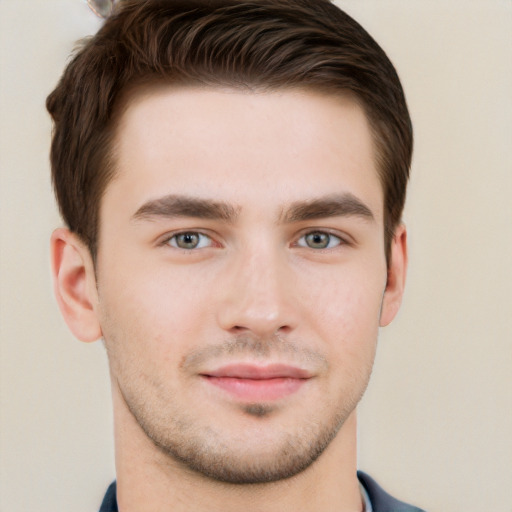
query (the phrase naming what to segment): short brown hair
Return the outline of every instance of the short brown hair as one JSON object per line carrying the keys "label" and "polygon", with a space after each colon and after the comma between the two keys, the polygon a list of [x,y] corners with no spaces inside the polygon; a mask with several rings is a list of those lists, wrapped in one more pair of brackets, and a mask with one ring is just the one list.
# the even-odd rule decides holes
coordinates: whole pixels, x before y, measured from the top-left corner
{"label": "short brown hair", "polygon": [[384,214],[386,253],[388,260],[392,236],[402,216],[412,152],[412,127],[403,91],[395,69],[383,50],[360,25],[328,0],[124,0],[95,36],[86,41],[67,67],[57,87],[47,98],[47,108],[54,122],[51,156],[52,178],[60,211],[69,228],[84,240],[94,258],[96,254],[101,197],[115,171],[112,145],[120,99],[129,90],[143,84],[163,81],[170,84],[221,86],[262,90],[305,88],[336,94],[349,93],[360,103],[369,119],[375,141],[377,166],[384,195]]}

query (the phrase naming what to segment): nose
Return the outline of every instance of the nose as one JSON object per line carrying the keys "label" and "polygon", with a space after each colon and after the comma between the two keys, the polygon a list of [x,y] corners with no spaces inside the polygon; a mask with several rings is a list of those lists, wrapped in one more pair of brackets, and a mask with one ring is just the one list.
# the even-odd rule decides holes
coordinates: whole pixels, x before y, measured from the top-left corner
{"label": "nose", "polygon": [[284,256],[255,250],[248,254],[240,255],[237,261],[230,265],[218,311],[218,322],[221,328],[233,334],[250,334],[261,338],[289,332],[296,328],[298,317],[296,306],[296,301],[292,300],[293,294],[293,279]]}

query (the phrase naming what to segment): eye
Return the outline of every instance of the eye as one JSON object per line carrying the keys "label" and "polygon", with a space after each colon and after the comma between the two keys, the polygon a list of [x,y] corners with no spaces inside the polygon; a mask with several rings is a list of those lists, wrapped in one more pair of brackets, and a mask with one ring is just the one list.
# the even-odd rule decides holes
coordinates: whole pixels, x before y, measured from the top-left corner
{"label": "eye", "polygon": [[167,242],[170,246],[186,250],[199,249],[212,246],[212,239],[208,236],[204,234],[197,232],[189,231],[191,232],[184,232],[178,233],[172,236]]}
{"label": "eye", "polygon": [[332,234],[326,232],[318,231],[313,231],[303,236],[297,241],[297,245],[301,247],[307,247],[313,249],[329,249],[338,246],[343,243],[342,239]]}

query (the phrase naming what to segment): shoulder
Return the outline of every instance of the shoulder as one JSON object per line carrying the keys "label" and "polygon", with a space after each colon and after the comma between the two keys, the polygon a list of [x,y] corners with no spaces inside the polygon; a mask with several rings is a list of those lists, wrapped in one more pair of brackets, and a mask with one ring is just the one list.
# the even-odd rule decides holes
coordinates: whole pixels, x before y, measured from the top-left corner
{"label": "shoulder", "polygon": [[99,512],[118,512],[117,500],[116,495],[116,482],[114,481],[108,488],[102,503],[100,507]]}
{"label": "shoulder", "polygon": [[386,492],[368,475],[362,471],[358,471],[357,475],[359,480],[367,492],[373,508],[373,512],[425,512],[425,511],[415,506],[409,505],[394,498]]}

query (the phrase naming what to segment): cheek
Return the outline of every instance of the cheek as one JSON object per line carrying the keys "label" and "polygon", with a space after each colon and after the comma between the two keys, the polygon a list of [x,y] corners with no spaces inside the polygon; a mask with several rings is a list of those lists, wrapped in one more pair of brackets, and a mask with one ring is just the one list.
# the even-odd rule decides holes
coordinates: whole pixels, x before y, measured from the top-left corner
{"label": "cheek", "polygon": [[183,351],[192,349],[195,340],[201,339],[200,333],[207,308],[204,296],[196,283],[191,283],[183,273],[160,272],[158,268],[144,269],[135,265],[130,270],[129,279],[121,272],[111,272],[100,281],[100,308],[105,341],[119,358],[143,361],[157,361],[164,367],[179,360]]}
{"label": "cheek", "polygon": [[333,358],[341,361],[351,359],[365,360],[374,354],[378,332],[380,311],[384,286],[384,280],[377,273],[373,276],[362,269],[354,269],[337,272],[326,272],[324,276],[317,275],[315,281],[318,285],[307,287],[309,294],[303,293],[307,300],[303,312],[309,319],[309,324],[321,339],[326,340],[326,347]]}

